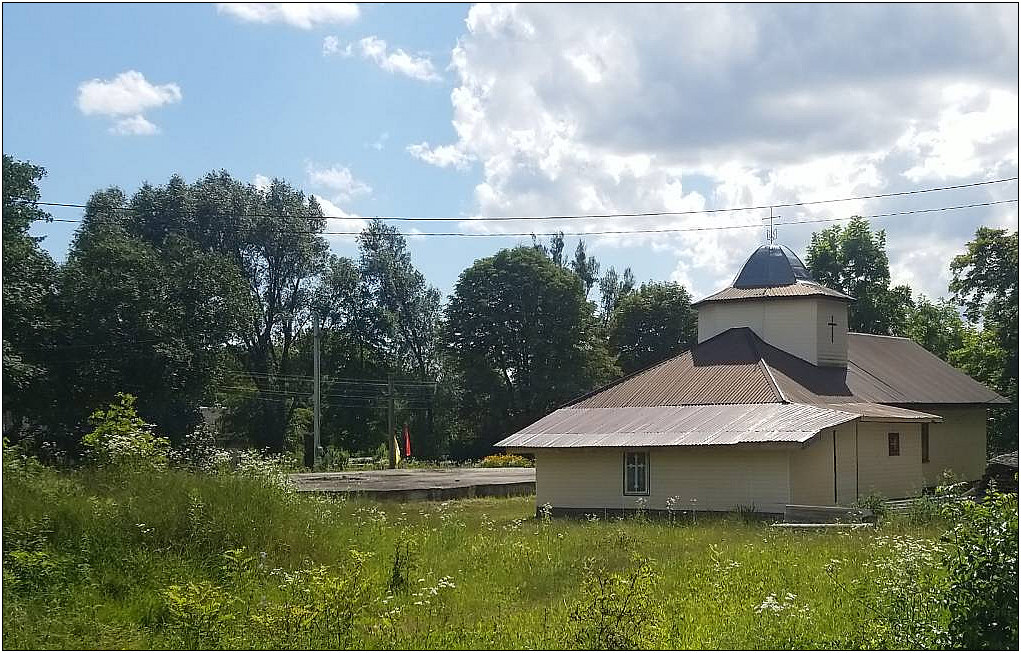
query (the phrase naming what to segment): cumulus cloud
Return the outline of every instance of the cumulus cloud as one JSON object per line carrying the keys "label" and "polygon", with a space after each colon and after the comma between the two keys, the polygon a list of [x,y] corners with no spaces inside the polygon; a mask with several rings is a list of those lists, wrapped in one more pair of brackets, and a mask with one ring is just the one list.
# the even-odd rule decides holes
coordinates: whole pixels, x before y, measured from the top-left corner
{"label": "cumulus cloud", "polygon": [[[465,169],[471,160],[480,163],[474,210],[478,215],[533,215],[702,210],[873,194],[947,181],[958,183],[1017,175],[1017,35],[1014,9],[999,6],[925,5],[596,5],[585,7],[546,5],[474,5],[450,61],[458,82],[451,95],[454,142],[408,146],[410,155],[435,166]],[[672,259],[673,276],[704,294],[729,281],[752,248],[763,241],[764,229],[735,229],[589,238],[590,250],[610,261],[649,252]],[[915,288],[932,296],[946,294],[945,268],[978,226],[1001,214],[979,210],[953,214],[926,214],[874,221],[876,227],[886,228],[893,267],[900,279],[913,267]],[[589,219],[543,223],[543,230],[588,231],[730,227],[761,224],[768,211],[634,218]],[[794,207],[779,211],[783,220],[819,220],[981,201],[995,192],[992,187],[954,194]],[[780,227],[780,240],[803,252],[811,233],[829,223]],[[465,231],[525,232],[536,224],[465,222]],[[919,232],[927,233],[925,256],[907,257]]]}
{"label": "cumulus cloud", "polygon": [[323,56],[331,56],[335,55],[343,57],[350,57],[353,52],[352,45],[349,43],[342,47],[340,41],[336,36],[329,35],[324,37],[322,49]]}
{"label": "cumulus cloud", "polygon": [[432,62],[427,56],[418,56],[409,54],[402,49],[389,50],[386,41],[375,36],[368,36],[358,41],[359,50],[363,57],[373,62],[382,69],[390,73],[403,75],[416,80],[431,82],[441,80],[440,75],[436,72]]}
{"label": "cumulus cloud", "polygon": [[308,163],[307,172],[310,184],[316,187],[329,189],[333,195],[335,201],[342,202],[348,201],[353,197],[370,194],[372,189],[369,185],[355,178],[353,174],[348,167],[337,165],[326,167],[321,167]]}
{"label": "cumulus cloud", "polygon": [[416,144],[410,144],[405,150],[415,158],[439,167],[452,167],[463,170],[467,168],[471,158],[462,147],[455,145],[444,145],[431,148],[428,141]]}
{"label": "cumulus cloud", "polygon": [[231,16],[244,22],[267,24],[280,23],[307,30],[325,24],[348,24],[354,22],[359,16],[360,12],[357,4],[351,3],[217,3],[217,11]]}
{"label": "cumulus cloud", "polygon": [[114,125],[110,127],[110,132],[124,135],[151,135],[159,133],[159,128],[141,115],[137,115],[117,120]]}
{"label": "cumulus cloud", "polygon": [[356,241],[357,234],[368,226],[368,220],[355,214],[349,213],[327,198],[316,194],[312,194],[322,209],[324,215],[329,216],[326,227],[326,238],[332,242],[350,244]]}
{"label": "cumulus cloud", "polygon": [[81,83],[78,87],[77,106],[84,115],[101,115],[116,119],[110,130],[114,133],[129,135],[149,135],[157,133],[159,128],[143,116],[146,111],[181,101],[183,97],[179,86],[174,83],[156,85],[147,81],[142,73],[130,69],[109,80],[93,79]]}

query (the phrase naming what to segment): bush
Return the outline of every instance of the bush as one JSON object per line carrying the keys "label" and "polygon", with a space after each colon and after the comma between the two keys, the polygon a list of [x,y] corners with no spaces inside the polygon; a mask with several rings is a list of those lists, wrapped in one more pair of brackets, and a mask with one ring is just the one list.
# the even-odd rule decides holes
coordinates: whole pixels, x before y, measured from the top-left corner
{"label": "bush", "polygon": [[480,467],[487,468],[502,468],[517,467],[521,468],[534,467],[534,462],[522,456],[510,454],[488,455],[480,461]]}
{"label": "bush", "polygon": [[950,645],[967,649],[1015,649],[1018,643],[1018,498],[1016,494],[1004,494],[992,492],[980,502],[964,501],[948,504],[943,512],[953,525],[941,539],[947,547],[944,560],[949,577],[947,604],[950,615],[948,630]]}
{"label": "bush", "polygon": [[583,599],[577,603],[570,613],[572,648],[594,650],[632,650],[651,647],[654,643],[657,630],[657,612],[651,596],[658,579],[651,560],[637,555],[632,558],[632,567],[622,572],[610,573],[596,565],[592,559],[586,560],[584,566]]}
{"label": "bush", "polygon": [[858,498],[853,505],[854,508],[871,511],[874,514],[877,521],[881,521],[887,514],[886,499],[880,493],[872,492],[867,495]]}
{"label": "bush", "polygon": [[94,429],[83,437],[82,444],[93,462],[128,468],[146,468],[153,469],[165,467],[170,446],[168,440],[155,435],[152,425],[147,423],[139,417],[135,409],[135,396],[124,393],[117,393],[115,402],[110,404],[108,409],[95,411],[88,420]]}

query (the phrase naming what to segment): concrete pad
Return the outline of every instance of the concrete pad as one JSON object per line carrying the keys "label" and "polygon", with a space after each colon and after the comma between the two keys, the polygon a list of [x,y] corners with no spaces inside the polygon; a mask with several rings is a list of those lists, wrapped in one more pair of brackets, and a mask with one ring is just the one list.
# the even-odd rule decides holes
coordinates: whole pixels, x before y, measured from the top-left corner
{"label": "concrete pad", "polygon": [[293,474],[289,477],[298,492],[342,493],[380,499],[403,501],[418,500],[443,500],[459,498],[527,495],[535,492],[535,468],[452,468],[448,469],[403,469],[341,472],[317,472]]}

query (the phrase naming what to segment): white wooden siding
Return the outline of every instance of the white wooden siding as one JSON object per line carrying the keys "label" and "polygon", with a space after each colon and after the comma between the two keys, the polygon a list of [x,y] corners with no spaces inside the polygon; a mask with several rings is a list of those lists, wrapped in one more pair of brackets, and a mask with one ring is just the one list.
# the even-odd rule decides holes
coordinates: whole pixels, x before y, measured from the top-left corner
{"label": "white wooden siding", "polygon": [[727,302],[711,302],[698,307],[698,341],[702,342],[731,328],[748,327],[767,343],[815,364],[817,353],[817,338],[818,334],[816,305],[817,298],[812,297],[787,299],[773,298],[765,300],[747,300]]}
{"label": "white wooden siding", "polygon": [[[846,302],[822,298],[815,298],[817,330],[816,341],[818,346],[816,358],[816,364],[826,366],[837,366],[846,367],[848,354],[848,308]],[[833,342],[831,342],[831,333],[829,324],[832,318],[836,325],[833,329]]]}
{"label": "white wooden siding", "polygon": [[986,465],[986,428],[987,410],[983,408],[946,408],[936,407],[924,409],[928,412],[942,416],[945,420],[941,423],[930,425],[929,463],[923,466],[923,473],[927,486],[939,485],[943,470],[950,470],[960,479],[971,481],[980,479],[984,473]]}
{"label": "white wooden siding", "polygon": [[[791,496],[790,503],[801,505],[852,505],[857,497],[856,423],[849,423],[833,429],[826,429],[810,441],[805,448],[791,452]],[[834,482],[834,461],[836,465],[836,482]],[[834,458],[834,444],[837,449]]]}
{"label": "white wooden siding", "polygon": [[[788,450],[738,448],[734,447],[664,447],[650,449],[650,492],[646,499],[646,508],[664,510],[668,498],[677,496],[677,510],[732,511],[741,506],[752,506],[760,512],[782,512],[789,498]],[[634,509],[637,497],[623,494],[623,449],[550,449],[536,451],[536,505],[548,503],[556,508],[591,509]]]}

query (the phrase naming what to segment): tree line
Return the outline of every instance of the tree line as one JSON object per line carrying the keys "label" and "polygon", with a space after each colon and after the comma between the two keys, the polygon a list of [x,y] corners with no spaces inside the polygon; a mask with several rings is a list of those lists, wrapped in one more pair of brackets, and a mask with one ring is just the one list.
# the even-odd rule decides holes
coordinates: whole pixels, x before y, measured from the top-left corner
{"label": "tree line", "polygon": [[[418,457],[472,458],[491,452],[492,443],[580,394],[690,348],[696,339],[696,317],[688,290],[669,281],[637,284],[631,270],[604,269],[579,240],[571,259],[563,235],[495,252],[464,269],[446,301],[415,266],[405,238],[392,225],[373,220],[357,237],[358,255],[350,258],[331,254],[325,234],[327,221],[315,198],[278,179],[262,189],[220,170],[191,183],[175,175],[164,185],[145,184],[131,196],[113,187],[92,194],[65,261],[57,264],[28,230],[51,217],[37,205],[44,168],[3,155],[3,384],[6,433],[35,447],[75,455],[90,413],[124,391],[138,396],[138,411],[177,444],[202,422],[201,407],[222,406],[218,429],[222,439],[279,452],[301,450],[311,428],[312,319],[322,320],[323,444],[351,452],[371,452],[386,440],[386,395],[395,394],[398,423],[409,423]],[[952,265],[951,300],[915,299],[907,286],[891,287],[884,233],[857,219],[813,235],[806,262],[819,282],[855,296],[850,325],[856,331],[908,336],[1014,401],[996,416],[991,435],[995,448],[1017,447],[1017,232],[982,228]]]}

